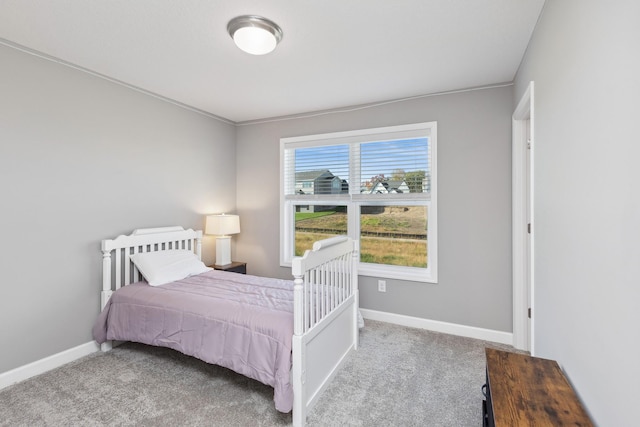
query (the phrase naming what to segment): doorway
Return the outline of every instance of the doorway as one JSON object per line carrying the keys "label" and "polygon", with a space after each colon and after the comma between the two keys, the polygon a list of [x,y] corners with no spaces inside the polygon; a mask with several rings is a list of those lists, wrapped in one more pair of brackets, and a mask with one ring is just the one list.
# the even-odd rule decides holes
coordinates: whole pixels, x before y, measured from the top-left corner
{"label": "doorway", "polygon": [[534,251],[534,206],[533,202],[534,150],[534,82],[530,82],[512,117],[512,208],[513,257],[512,261],[513,277],[513,344],[515,348],[528,351],[534,356],[534,327],[535,323],[534,298]]}

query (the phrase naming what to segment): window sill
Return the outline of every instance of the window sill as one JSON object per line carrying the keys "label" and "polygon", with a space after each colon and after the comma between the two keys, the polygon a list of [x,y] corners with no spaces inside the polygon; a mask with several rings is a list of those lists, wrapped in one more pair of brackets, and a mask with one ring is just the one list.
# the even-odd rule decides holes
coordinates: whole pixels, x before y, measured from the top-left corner
{"label": "window sill", "polygon": [[385,278],[427,283],[437,283],[437,278],[432,274],[433,272],[429,269],[413,267],[390,266],[377,264],[360,263],[358,269],[358,274],[364,276]]}
{"label": "window sill", "polygon": [[[433,276],[432,272],[428,269],[412,267],[388,266],[366,263],[360,263],[358,267],[358,275],[363,276],[403,280],[416,282],[437,284],[437,278]],[[291,262],[285,262],[287,261],[279,263],[281,267],[286,267],[291,268]]]}

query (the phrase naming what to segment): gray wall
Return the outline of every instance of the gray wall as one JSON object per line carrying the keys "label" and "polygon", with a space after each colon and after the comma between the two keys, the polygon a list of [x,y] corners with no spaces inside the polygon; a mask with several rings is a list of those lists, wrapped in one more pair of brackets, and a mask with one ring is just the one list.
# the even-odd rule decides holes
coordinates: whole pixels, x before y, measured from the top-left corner
{"label": "gray wall", "polygon": [[[130,232],[136,228],[172,225],[202,228],[205,213],[232,211],[235,207],[235,127],[79,71],[0,45],[0,223],[3,227],[0,248],[0,373],[91,341],[91,326],[98,314],[101,266],[100,240]],[[213,242],[208,237],[205,242],[205,259],[213,261]]]}
{"label": "gray wall", "polygon": [[238,258],[248,262],[249,273],[286,278],[290,277],[290,269],[279,267],[279,138],[285,137],[432,121],[438,121],[438,182],[439,284],[428,284],[387,279],[387,293],[377,293],[376,278],[362,277],[360,283],[362,308],[508,332],[512,330],[511,250],[511,140],[512,86],[507,86],[417,99],[353,111],[240,126],[237,132],[237,205],[242,224],[242,233],[236,236]]}
{"label": "gray wall", "polygon": [[605,426],[637,426],[638,384],[640,377],[640,245],[640,201],[638,194],[640,147],[638,133],[638,101],[640,94],[640,4],[636,1],[609,1],[548,0],[516,79],[515,100],[520,98],[531,80],[535,80],[535,176],[534,180],[535,286],[535,354],[558,360],[598,424]]}

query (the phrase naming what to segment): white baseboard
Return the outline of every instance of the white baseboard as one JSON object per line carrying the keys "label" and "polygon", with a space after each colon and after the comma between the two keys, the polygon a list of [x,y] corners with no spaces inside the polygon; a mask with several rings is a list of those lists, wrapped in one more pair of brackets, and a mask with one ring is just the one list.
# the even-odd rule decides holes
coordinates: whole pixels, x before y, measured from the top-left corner
{"label": "white baseboard", "polygon": [[468,326],[444,322],[379,311],[360,308],[361,313],[364,318],[384,322],[423,329],[460,336],[494,342],[509,345],[513,345],[513,334],[511,333]]}
{"label": "white baseboard", "polygon": [[100,346],[94,341],[92,341],[78,346],[28,364],[0,374],[0,390],[11,385],[25,380],[53,369],[100,350]]}

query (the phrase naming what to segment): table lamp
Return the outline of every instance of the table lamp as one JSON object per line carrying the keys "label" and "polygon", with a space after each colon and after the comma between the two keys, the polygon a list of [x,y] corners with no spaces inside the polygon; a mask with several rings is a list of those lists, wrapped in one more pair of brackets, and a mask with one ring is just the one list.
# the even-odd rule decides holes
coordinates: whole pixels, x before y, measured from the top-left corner
{"label": "table lamp", "polygon": [[227,265],[231,263],[231,247],[230,249],[231,234],[236,234],[240,232],[239,215],[228,215],[223,213],[223,214],[210,215],[206,217],[205,233],[207,234],[216,235],[216,265]]}

